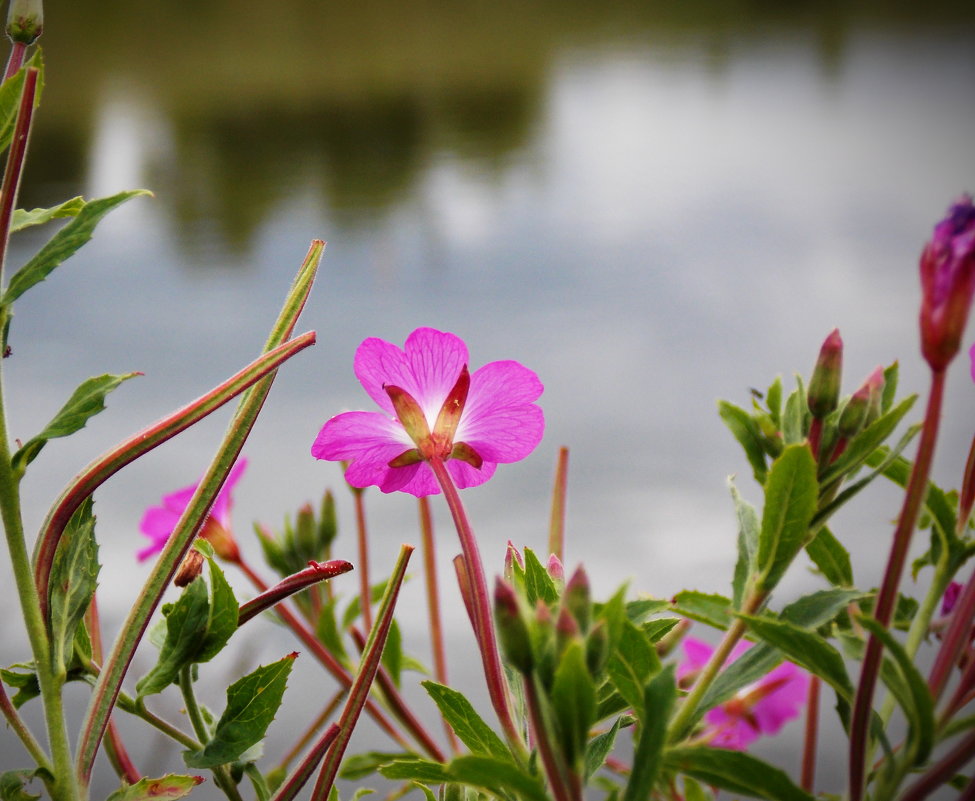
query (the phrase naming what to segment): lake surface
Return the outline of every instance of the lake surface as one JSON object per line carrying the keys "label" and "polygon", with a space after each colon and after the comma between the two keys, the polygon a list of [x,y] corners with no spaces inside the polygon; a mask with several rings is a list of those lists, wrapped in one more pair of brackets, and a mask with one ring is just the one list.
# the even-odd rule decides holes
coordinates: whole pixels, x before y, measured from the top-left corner
{"label": "lake surface", "polygon": [[[635,591],[666,597],[685,587],[724,592],[734,563],[735,523],[725,479],[735,472],[744,496],[759,501],[746,463],[716,414],[716,398],[748,404],[749,388],[811,369],[822,338],[838,325],[846,342],[846,391],[852,391],[875,365],[900,359],[904,389],[924,392],[927,380],[916,344],[917,255],[951,199],[975,188],[975,16],[970,9],[800,4],[788,11],[758,3],[478,4],[367,2],[350,11],[294,0],[268,14],[265,2],[208,2],[182,13],[150,3],[100,3],[98,14],[66,2],[47,3],[47,83],[22,194],[24,207],[147,186],[156,197],[135,199],[103,223],[91,244],[18,303],[5,379],[11,432],[23,440],[35,434],[88,375],[143,371],[111,396],[108,409],[77,436],[48,444],[24,482],[28,530],[36,530],[50,501],[77,470],[116,441],[202,393],[256,356],[311,238],[329,240],[320,275],[298,330],[317,329],[319,344],[283,367],[245,452],[251,463],[236,496],[235,521],[245,552],[258,559],[251,520],[278,527],[286,514],[332,487],[339,493],[342,530],[335,554],[355,561],[351,506],[337,466],[313,461],[307,450],[324,420],[344,409],[369,407],[350,369],[356,344],[371,335],[399,343],[420,324],[453,331],[469,342],[473,365],[511,357],[534,369],[545,383],[546,436],[535,454],[464,496],[491,572],[500,570],[506,540],[544,551],[553,468],[559,446],[570,447],[567,563],[585,562],[600,597],[627,579]],[[221,414],[146,457],[95,494],[104,566],[99,597],[109,632],[149,568],[134,562],[141,510],[201,474],[229,418]],[[859,559],[858,581],[870,587],[883,566],[897,494],[879,486],[834,529]],[[935,477],[956,486],[971,437],[975,392],[960,361],[951,381]],[[400,541],[418,542],[412,498],[368,493],[374,577],[389,569]],[[456,682],[479,686],[461,658],[471,641],[447,572],[457,546],[442,505],[435,504]],[[291,650],[289,639],[262,622],[214,673],[236,675]],[[415,655],[428,662],[418,557],[399,619]],[[332,690],[310,659],[297,671],[288,720],[303,721],[308,703]],[[179,767],[149,741],[132,749],[147,772]],[[9,616],[0,620],[6,663],[22,657],[20,624]],[[819,585],[799,564],[782,588],[780,602]],[[15,269],[44,237],[31,232],[12,251],[7,269]],[[1,760],[19,767],[12,743]]]}

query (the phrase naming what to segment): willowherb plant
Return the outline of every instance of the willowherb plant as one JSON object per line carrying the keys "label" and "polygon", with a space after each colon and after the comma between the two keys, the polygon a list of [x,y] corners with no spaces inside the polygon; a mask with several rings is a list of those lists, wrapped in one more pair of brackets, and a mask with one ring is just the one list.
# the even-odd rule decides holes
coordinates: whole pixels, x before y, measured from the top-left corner
{"label": "willowherb plant", "polygon": [[[374,774],[427,799],[497,798],[506,801],[575,801],[599,795],[614,801],[707,801],[723,793],[779,801],[814,799],[820,693],[828,688],[849,743],[848,799],[919,801],[940,790],[975,799],[975,780],[961,771],[975,755],[975,654],[972,649],[975,578],[955,582],[973,553],[971,514],[975,496],[975,445],[956,494],[929,481],[946,373],[960,348],[975,286],[975,207],[966,195],[953,205],[922,253],[921,351],[933,375],[924,419],[898,434],[917,397],[897,398],[898,365],[875,369],[853,393],[843,397],[842,340],[837,330],[827,335],[810,377],[787,389],[778,377],[746,407],[721,401],[718,412],[740,444],[765,498],[754,508],[730,485],[739,548],[728,595],[684,590],[669,600],[631,593],[625,585],[604,602],[593,599],[586,569],[563,567],[567,450],[560,451],[546,555],[510,544],[501,574],[490,581],[459,491],[485,483],[499,465],[528,457],[543,438],[542,384],[534,372],[514,361],[491,362],[471,373],[467,346],[454,334],[418,327],[400,347],[372,337],[361,344],[352,367],[379,411],[342,413],[326,421],[311,449],[314,457],[342,462],[355,506],[359,587],[344,597],[330,581],[353,567],[332,554],[339,537],[333,495],[326,490],[319,510],[305,504],[277,531],[254,526],[272,580],[244,558],[231,522],[232,492],[247,466],[241,452],[279,366],[315,341],[314,333],[292,336],[325,246],[313,241],[260,357],[207,393],[97,457],[55,499],[31,544],[21,519],[20,482],[48,441],[72,434],[103,409],[107,394],[134,375],[103,375],[84,382],[40,433],[12,441],[0,395],[0,513],[30,653],[0,669],[0,709],[26,767],[0,775],[0,801],[25,801],[41,790],[53,801],[88,801],[96,756],[103,750],[120,783],[111,801],[182,797],[207,778],[230,800],[337,799],[336,778],[362,783]],[[151,542],[132,556],[153,565],[119,632],[105,645],[96,603],[99,557],[92,495],[110,476],[236,397],[238,408],[204,476],[147,510],[139,529]],[[44,26],[39,0],[11,2],[8,31],[14,43],[0,95],[0,146],[8,153],[0,193],[0,265],[13,231],[66,219],[38,253],[0,283],[0,345],[7,356],[13,304],[86,243],[103,215],[144,191],[26,211],[14,208],[43,69],[40,52],[29,53]],[[334,691],[276,763],[267,765],[260,750],[280,705],[297,652],[250,670],[230,684],[219,716],[197,696],[197,676],[261,611],[277,616],[334,681]],[[393,613],[412,547],[404,545],[390,577],[369,581],[365,487],[417,496],[436,679],[421,682],[431,702],[421,715],[402,696],[405,673],[423,668],[406,650]],[[430,503],[443,494],[462,549],[454,563],[499,733],[447,679]],[[880,476],[905,488],[881,587],[861,587],[832,515]],[[182,763],[163,776],[146,777],[132,761],[112,715],[133,715],[182,747]],[[805,725],[799,778],[749,753],[753,743],[802,715]],[[804,551],[823,581],[822,589],[783,604],[775,592]],[[907,597],[901,587],[909,545],[917,529],[928,531],[929,549],[912,567],[927,578],[922,598]],[[392,743],[382,750],[347,755],[350,736],[365,713]],[[90,685],[90,701],[78,731],[69,731],[62,694],[71,680]],[[145,676],[129,676],[132,657],[148,631],[159,656]],[[149,707],[161,693],[179,693],[186,720],[167,721]],[[234,565],[252,585],[253,597],[241,604],[220,563]],[[31,732],[18,711],[26,702],[42,705],[46,734]],[[443,742],[420,722],[435,709],[444,724]],[[714,629],[716,645],[686,634],[692,624]],[[170,582],[181,588],[173,602],[159,606]],[[904,455],[920,434],[913,460]]]}

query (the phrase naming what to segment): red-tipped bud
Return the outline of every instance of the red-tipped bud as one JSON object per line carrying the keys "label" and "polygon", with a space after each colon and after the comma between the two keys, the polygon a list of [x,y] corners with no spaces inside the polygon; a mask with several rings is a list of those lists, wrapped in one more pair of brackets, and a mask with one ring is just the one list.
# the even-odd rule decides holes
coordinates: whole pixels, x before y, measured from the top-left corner
{"label": "red-tipped bud", "polygon": [[868,419],[874,411],[879,417],[885,381],[883,367],[878,367],[868,377],[861,386],[850,398],[840,415],[837,428],[839,436],[843,439],[848,439],[854,436],[868,424]]}
{"label": "red-tipped bud", "polygon": [[962,585],[958,582],[953,581],[949,583],[942,597],[941,614],[943,616],[950,614],[953,610],[957,602],[962,590]]}
{"label": "red-tipped bud", "polygon": [[208,516],[198,534],[209,542],[218,556],[228,562],[236,564],[240,562],[240,554],[238,546],[232,532],[219,523],[214,517]]}
{"label": "red-tipped bud", "polygon": [[504,579],[512,584],[514,580],[514,566],[516,562],[518,567],[523,574],[524,570],[524,564],[523,557],[510,540],[508,540],[504,564]]}
{"label": "red-tipped bud", "polygon": [[564,585],[565,581],[564,571],[564,567],[561,561],[555,554],[550,554],[546,567],[548,574],[560,587]]}
{"label": "red-tipped bud", "polygon": [[957,353],[966,324],[975,288],[975,206],[970,195],[965,194],[950,207],[945,218],[935,226],[932,238],[923,251],[920,261],[920,274],[922,289],[920,324],[922,354],[933,370],[939,372],[944,370]]}
{"label": "red-tipped bud", "polygon": [[843,343],[838,329],[834,329],[827,337],[822,346],[807,391],[807,405],[814,418],[822,419],[835,410],[838,404],[841,380]]}
{"label": "red-tipped bud", "polygon": [[566,586],[562,601],[564,606],[573,616],[582,632],[587,632],[590,626],[592,609],[589,580],[584,568],[580,566],[574,572]]}
{"label": "red-tipped bud", "polygon": [[503,654],[510,665],[523,674],[529,674],[533,666],[532,650],[528,628],[525,620],[521,613],[517,597],[510,584],[498,578],[496,582],[494,597],[494,611],[499,643]]}
{"label": "red-tipped bud", "polygon": [[42,4],[41,0],[11,0],[8,13],[6,32],[8,36],[13,42],[25,45],[32,45],[43,32],[44,17]]}

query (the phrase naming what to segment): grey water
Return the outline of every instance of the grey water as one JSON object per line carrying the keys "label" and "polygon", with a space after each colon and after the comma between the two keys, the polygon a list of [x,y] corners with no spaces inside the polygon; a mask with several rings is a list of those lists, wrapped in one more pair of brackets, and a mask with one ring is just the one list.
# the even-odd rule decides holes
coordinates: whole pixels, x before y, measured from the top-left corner
{"label": "grey water", "polygon": [[[744,405],[777,375],[808,374],[824,336],[838,326],[846,343],[845,391],[852,391],[875,365],[900,360],[903,391],[926,392],[926,375],[917,347],[918,255],[934,223],[960,191],[975,191],[975,14],[960,4],[797,4],[785,9],[762,3],[426,3],[367,2],[350,9],[323,3],[212,0],[196,5],[47,2],[46,79],[20,202],[29,207],[145,186],[155,197],[134,199],[100,225],[93,242],[17,303],[4,384],[10,434],[25,440],[40,430],[80,382],[91,375],[137,371],[81,433],[47,445],[23,481],[27,531],[36,531],[59,489],[96,454],[212,387],[256,356],[311,238],[329,241],[319,277],[298,329],[318,331],[318,344],[283,367],[245,451],[250,464],[234,500],[235,531],[250,561],[260,561],[252,521],[277,528],[299,505],[336,490],[342,531],[335,555],[355,561],[352,508],[337,465],[314,462],[308,449],[322,422],[339,411],[369,406],[350,369],[355,346],[369,335],[400,343],[418,325],[453,331],[468,341],[473,365],[511,357],[534,369],[545,383],[546,436],[534,455],[463,495],[491,573],[500,571],[506,541],[545,551],[552,477],[559,446],[570,448],[567,567],[585,563],[599,598],[629,580],[632,592],[667,597],[684,587],[726,592],[734,560],[735,521],[726,484],[730,474],[751,502],[761,499],[744,458],[715,413],[718,397]],[[99,596],[107,637],[117,627],[149,567],[135,563],[141,511],[201,475],[229,417],[219,413],[114,477],[95,496],[103,567]],[[854,555],[858,583],[870,587],[880,576],[898,495],[878,485],[834,529]],[[443,505],[435,503],[452,677],[488,711],[469,653],[473,642],[450,577],[457,545]],[[961,357],[950,381],[935,479],[957,486],[972,433],[975,390]],[[211,706],[221,709],[220,683],[293,650],[285,630],[261,620],[203,674]],[[367,493],[373,578],[389,570],[400,542],[419,543],[414,500]],[[298,731],[334,690],[309,656],[298,665],[277,732]],[[398,614],[408,649],[429,664],[419,553]],[[7,564],[0,574],[11,612],[0,617],[3,665],[28,658]],[[151,735],[131,742],[135,762],[150,775],[183,768],[178,752]],[[799,563],[782,586],[778,604],[821,584]],[[45,239],[43,230],[19,234],[7,262],[8,275]],[[9,731],[0,733],[0,767],[23,767],[26,757]],[[825,791],[845,768],[826,736],[820,768]],[[765,745],[788,767],[799,763],[791,739]],[[115,785],[104,762],[92,797],[105,797]],[[367,723],[359,747],[389,747]],[[352,596],[358,586],[351,576],[335,588]],[[136,672],[152,663],[148,645],[138,656]],[[78,686],[69,695],[80,711],[87,691]],[[250,592],[244,578],[229,571],[243,598]],[[268,765],[279,753],[272,726]],[[407,693],[429,715],[421,690]]]}

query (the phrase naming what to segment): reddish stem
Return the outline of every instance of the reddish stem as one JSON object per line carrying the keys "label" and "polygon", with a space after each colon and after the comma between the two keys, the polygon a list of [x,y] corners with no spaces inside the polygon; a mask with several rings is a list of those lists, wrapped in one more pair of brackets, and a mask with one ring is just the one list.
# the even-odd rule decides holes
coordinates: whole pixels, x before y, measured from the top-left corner
{"label": "reddish stem", "polygon": [[[975,752],[975,732],[971,732],[965,737],[959,741],[955,747],[933,766],[914,784],[900,797],[900,801],[922,801],[944,784],[953,778],[957,772],[970,760]],[[971,798],[969,787],[965,793]]]}
{"label": "reddish stem", "polygon": [[13,42],[5,71],[3,80],[5,81],[12,77],[23,65],[25,60],[27,45],[21,42]]}
{"label": "reddish stem", "polygon": [[[20,185],[32,121],[39,70],[30,67],[26,72],[19,106],[0,189],[0,276],[5,261],[10,235],[10,227]],[[4,332],[3,339],[7,339]]]}
{"label": "reddish stem", "polygon": [[556,801],[579,801],[581,797],[576,793],[570,792],[570,781],[552,746],[549,731],[541,704],[534,676],[529,674],[524,677],[525,699],[529,715],[534,742],[537,746],[546,775]]}
{"label": "reddish stem", "polygon": [[821,685],[821,681],[818,676],[811,676],[807,694],[805,732],[801,773],[801,788],[812,794],[815,777],[819,714],[819,700]]}
{"label": "reddish stem", "polygon": [[316,769],[332,744],[337,738],[341,731],[340,727],[333,723],[323,734],[285,782],[278,789],[269,801],[291,801],[303,787]]}
{"label": "reddish stem", "polygon": [[568,462],[568,448],[562,446],[559,451],[552,501],[548,549],[550,554],[554,554],[560,561],[564,562],[564,550]]}
{"label": "reddish stem", "polygon": [[[418,505],[427,595],[427,601],[431,638],[431,645],[434,664],[434,674],[438,683],[446,686],[448,682],[446,657],[440,608],[433,525],[430,505],[427,497],[419,497]],[[456,754],[460,749],[460,744],[452,728],[444,718],[443,725],[451,750]]]}
{"label": "reddish stem", "polygon": [[360,591],[360,602],[364,625],[369,630],[372,626],[371,591],[369,577],[369,563],[367,529],[365,513],[364,494],[363,490],[353,487],[353,494],[357,528],[358,544]]}
{"label": "reddish stem", "polygon": [[511,707],[510,694],[501,662],[491,615],[491,605],[483,566],[477,542],[456,488],[442,460],[434,456],[429,463],[443,492],[458,533],[465,563],[470,595],[470,608],[475,621],[475,633],[477,637],[490,698],[503,730],[514,753],[520,757],[526,756],[524,743],[515,723]]}
{"label": "reddish stem", "polygon": [[[898,590],[912,537],[925,496],[938,432],[946,375],[944,370],[932,371],[931,388],[918,450],[906,491],[903,507],[895,530],[886,568],[874,611],[874,617],[883,626],[889,626],[896,604]],[[868,639],[855,700],[850,730],[849,773],[850,801],[861,801],[865,787],[865,766],[868,744],[867,731],[883,648],[879,639],[872,635]]]}
{"label": "reddish stem", "polygon": [[966,584],[954,608],[950,614],[949,623],[928,679],[928,685],[935,703],[940,698],[947,683],[952,669],[963,649],[967,647],[970,640],[973,616],[975,616],[975,572]]}

